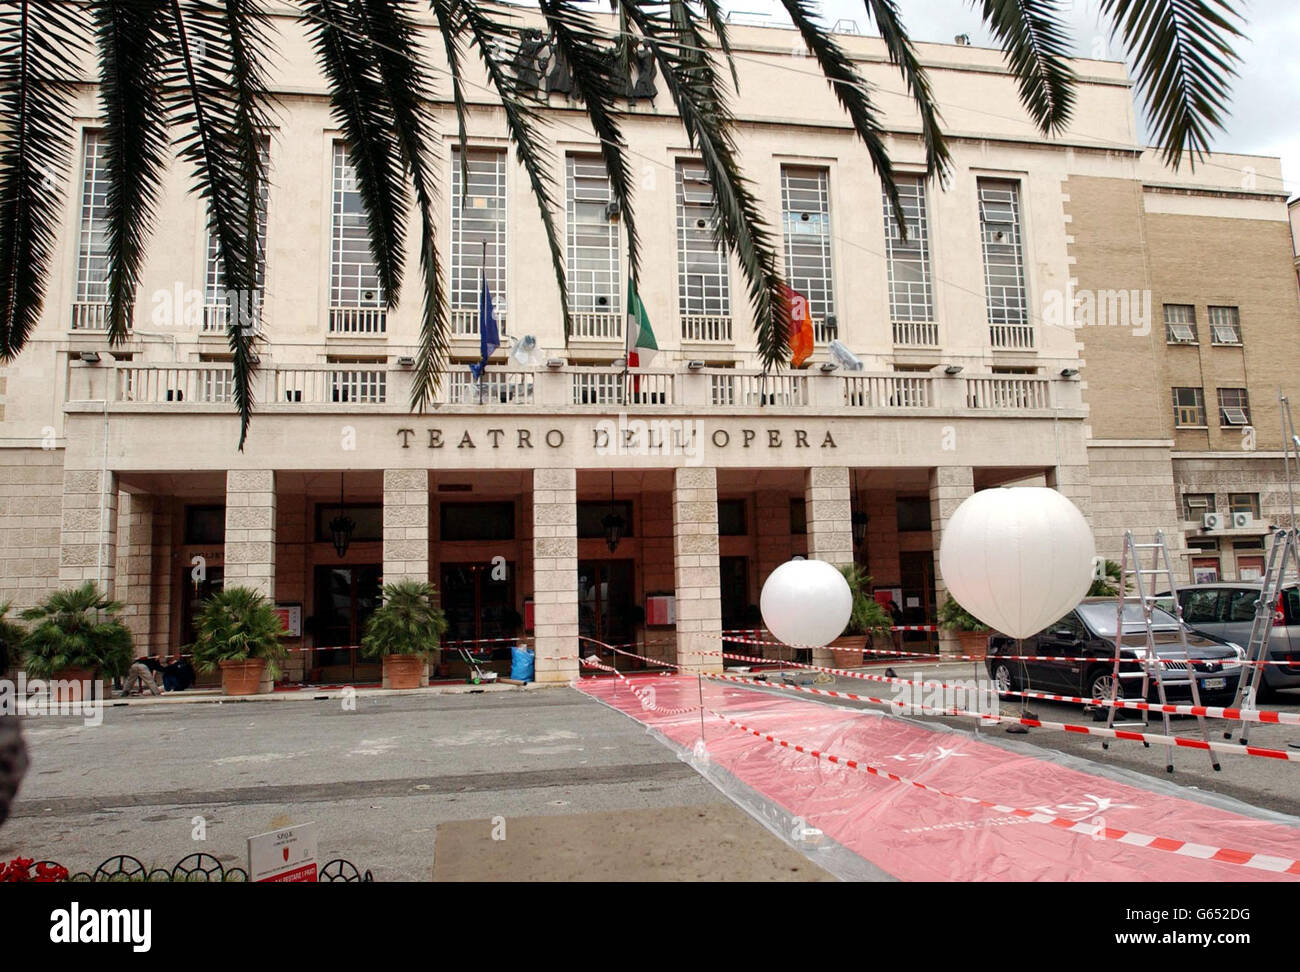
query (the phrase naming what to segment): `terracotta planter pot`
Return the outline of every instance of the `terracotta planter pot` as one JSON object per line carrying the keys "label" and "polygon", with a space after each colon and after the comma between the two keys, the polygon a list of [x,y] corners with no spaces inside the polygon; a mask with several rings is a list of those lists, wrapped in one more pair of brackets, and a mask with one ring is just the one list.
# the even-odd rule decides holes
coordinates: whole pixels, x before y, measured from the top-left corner
{"label": "terracotta planter pot", "polygon": [[833,660],[833,667],[843,669],[861,667],[863,663],[863,650],[866,644],[866,637],[862,635],[848,635],[836,639],[830,644]]}
{"label": "terracotta planter pot", "polygon": [[987,643],[990,632],[981,632],[962,631],[957,632],[961,649],[961,655],[973,655],[982,658],[986,655]]}
{"label": "terracotta planter pot", "polygon": [[[92,698],[94,694],[93,681],[95,677],[95,670],[84,668],[67,668],[54,673],[49,682],[49,687],[53,700],[57,702],[70,702],[79,699],[84,700]],[[59,685],[58,682],[79,682],[79,689],[66,685]]]}
{"label": "terracotta planter pot", "polygon": [[426,662],[418,655],[384,655],[383,660],[383,676],[388,687],[394,689],[413,689],[421,686],[422,678],[426,670]]}
{"label": "terracotta planter pot", "polygon": [[220,661],[219,666],[221,672],[223,693],[229,696],[241,696],[257,694],[260,686],[266,663],[263,658],[251,658],[239,661]]}

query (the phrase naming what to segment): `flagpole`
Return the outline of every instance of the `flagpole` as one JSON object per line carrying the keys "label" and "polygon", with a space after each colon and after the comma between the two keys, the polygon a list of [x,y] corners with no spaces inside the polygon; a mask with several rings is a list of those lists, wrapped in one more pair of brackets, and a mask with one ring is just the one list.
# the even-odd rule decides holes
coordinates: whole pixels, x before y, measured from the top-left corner
{"label": "flagpole", "polygon": [[[483,291],[486,286],[486,238],[482,241],[481,262],[481,275],[479,321],[481,342],[485,323],[483,319],[485,315],[486,303],[482,298]],[[485,396],[484,377],[487,365],[486,357],[484,357],[478,378],[479,389],[479,402],[481,407],[485,402]]]}
{"label": "flagpole", "polygon": [[[629,317],[628,310],[625,309],[623,317],[625,336],[624,341],[625,345],[624,364],[623,372],[620,384],[621,402],[625,408],[628,403],[628,391],[630,367],[631,339]],[[634,280],[629,276],[629,289],[635,290]],[[629,309],[631,304],[629,295],[628,302]]]}

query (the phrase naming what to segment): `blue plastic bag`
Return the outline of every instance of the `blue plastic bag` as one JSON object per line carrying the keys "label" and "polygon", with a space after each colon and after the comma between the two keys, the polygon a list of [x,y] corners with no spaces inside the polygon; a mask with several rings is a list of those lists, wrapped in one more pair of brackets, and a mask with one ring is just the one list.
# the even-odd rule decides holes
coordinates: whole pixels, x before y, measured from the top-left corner
{"label": "blue plastic bag", "polygon": [[511,652],[512,665],[511,670],[511,678],[517,681],[530,682],[534,680],[535,658],[534,651],[526,647],[516,645],[512,647]]}

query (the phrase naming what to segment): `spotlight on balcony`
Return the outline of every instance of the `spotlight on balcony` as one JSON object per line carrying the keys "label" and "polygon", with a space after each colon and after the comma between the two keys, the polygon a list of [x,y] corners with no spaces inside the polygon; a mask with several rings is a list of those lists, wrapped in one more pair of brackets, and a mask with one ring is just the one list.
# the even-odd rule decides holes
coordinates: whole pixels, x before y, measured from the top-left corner
{"label": "spotlight on balcony", "polygon": [[416,362],[415,356],[403,355],[396,358],[396,362],[400,367],[409,368],[414,366]]}
{"label": "spotlight on balcony", "polygon": [[1065,379],[1073,379],[1079,375],[1078,369],[1070,368],[1061,369],[1060,376]]}
{"label": "spotlight on balcony", "polygon": [[95,351],[81,351],[78,356],[82,363],[91,365],[100,363],[101,359],[99,352]]}
{"label": "spotlight on balcony", "polygon": [[566,363],[564,359],[560,358],[548,358],[546,361],[546,366],[551,369],[558,369],[563,367]]}
{"label": "spotlight on balcony", "polygon": [[691,371],[697,371],[705,367],[705,362],[702,360],[694,359],[687,362],[687,368]]}
{"label": "spotlight on balcony", "polygon": [[821,362],[820,368],[820,372],[829,374],[837,370],[838,366],[833,362]]}
{"label": "spotlight on balcony", "polygon": [[963,370],[963,366],[957,365],[950,365],[944,368],[944,374],[951,377],[960,374]]}

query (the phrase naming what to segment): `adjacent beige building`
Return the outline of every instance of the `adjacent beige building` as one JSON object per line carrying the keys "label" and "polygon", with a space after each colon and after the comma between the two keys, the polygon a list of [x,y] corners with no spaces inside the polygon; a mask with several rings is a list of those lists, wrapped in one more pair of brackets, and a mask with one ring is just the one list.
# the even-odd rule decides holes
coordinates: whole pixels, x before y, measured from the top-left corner
{"label": "adjacent beige building", "polygon": [[[1182,491],[1259,492],[1261,518],[1276,515],[1279,435],[1268,411],[1272,384],[1284,382],[1298,309],[1276,160],[1212,159],[1192,173],[1168,173],[1136,146],[1131,87],[1122,64],[1080,60],[1076,123],[1045,141],[1023,114],[998,51],[922,44],[953,146],[954,174],[946,188],[925,182],[917,121],[879,40],[841,38],[877,89],[909,210],[908,240],[893,231],[865,152],[793,31],[736,27],[738,145],[796,287],[811,301],[818,345],[807,370],[761,374],[741,274],[710,242],[710,190],[664,90],[629,104],[624,130],[637,175],[636,210],[645,256],[639,288],[661,349],[651,368],[628,383],[621,368],[627,276],[624,230],[584,117],[539,64],[576,327],[566,338],[538,210],[485,87],[471,88],[469,184],[462,193],[454,138],[440,145],[443,208],[439,241],[453,303],[454,359],[434,407],[417,416],[407,409],[418,324],[415,294],[388,312],[368,258],[351,168],[300,23],[278,18],[277,115],[268,142],[264,336],[251,437],[240,453],[223,330],[227,319],[202,207],[180,165],[170,170],[127,344],[111,350],[105,341],[99,119],[93,90],[80,92],[76,156],[42,323],[27,351],[0,378],[0,597],[29,605],[57,586],[92,578],[124,600],[141,651],[172,652],[187,642],[194,605],[219,584],[256,585],[294,616],[292,678],[353,681],[377,674],[352,652],[382,580],[429,577],[439,588],[456,637],[496,646],[524,631],[537,649],[540,680],[571,678],[586,639],[644,644],[651,655],[718,664],[723,630],[756,626],[759,592],[768,572],[795,554],[862,564],[909,624],[928,623],[944,593],[936,555],[948,517],[972,490],[1015,482],[1058,487],[1092,518],[1102,551],[1113,557],[1123,528],[1183,533]],[[1233,425],[1174,426],[1170,388],[1245,387],[1259,428],[1255,452],[1242,452]],[[478,355],[477,297],[485,274],[507,335],[537,339],[542,364],[523,365],[499,351],[480,387],[466,368]],[[1078,327],[1079,290],[1149,292],[1156,318],[1142,338],[1115,327]],[[1201,345],[1167,346],[1161,306],[1196,306]],[[1209,307],[1236,307],[1240,342],[1223,348],[1210,339]],[[863,371],[830,368],[832,338],[861,358]],[[436,105],[444,131],[455,130],[451,106]],[[1228,170],[1251,166],[1251,186]]]}

